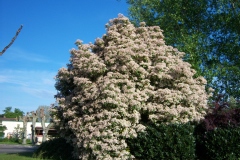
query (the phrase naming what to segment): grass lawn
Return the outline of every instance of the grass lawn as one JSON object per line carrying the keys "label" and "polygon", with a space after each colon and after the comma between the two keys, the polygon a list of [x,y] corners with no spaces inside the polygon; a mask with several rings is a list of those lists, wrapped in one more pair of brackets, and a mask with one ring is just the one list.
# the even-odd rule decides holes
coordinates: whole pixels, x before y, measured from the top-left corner
{"label": "grass lawn", "polygon": [[[9,142],[11,141],[7,142],[0,142],[0,144],[13,145],[22,145],[22,144],[14,142]],[[25,144],[28,145],[32,145],[30,144]]]}
{"label": "grass lawn", "polygon": [[[18,154],[14,153],[15,154],[11,153],[7,153],[9,154],[3,153],[5,154],[0,154],[0,160],[41,160],[43,159],[33,158],[33,153],[29,152],[25,152],[27,153],[16,153]],[[49,158],[48,160],[50,160]]]}
{"label": "grass lawn", "polygon": [[[15,145],[23,145],[21,143],[10,141],[0,141],[0,144]],[[26,146],[27,145],[32,145],[32,143],[31,142],[27,142]]]}
{"label": "grass lawn", "polygon": [[[42,160],[44,159],[37,158],[33,158],[33,152],[23,152],[19,153],[0,153],[0,160]],[[4,142],[0,142],[0,144],[11,145],[23,145],[16,142],[10,142],[12,141],[6,142],[6,141]],[[29,143],[23,146],[29,145],[31,145],[33,144]],[[46,158],[45,160],[47,160]],[[48,160],[50,160],[49,158]]]}

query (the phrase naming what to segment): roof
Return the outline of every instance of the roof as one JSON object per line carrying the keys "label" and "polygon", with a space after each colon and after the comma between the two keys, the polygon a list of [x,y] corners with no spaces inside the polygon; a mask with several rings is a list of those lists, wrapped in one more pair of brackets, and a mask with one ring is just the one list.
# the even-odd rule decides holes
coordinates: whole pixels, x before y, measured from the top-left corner
{"label": "roof", "polygon": [[[35,130],[42,130],[42,127],[35,127]],[[52,127],[48,130],[57,130],[53,127]]]}
{"label": "roof", "polygon": [[4,118],[0,118],[0,121],[16,121],[16,118],[6,118],[2,117]]}

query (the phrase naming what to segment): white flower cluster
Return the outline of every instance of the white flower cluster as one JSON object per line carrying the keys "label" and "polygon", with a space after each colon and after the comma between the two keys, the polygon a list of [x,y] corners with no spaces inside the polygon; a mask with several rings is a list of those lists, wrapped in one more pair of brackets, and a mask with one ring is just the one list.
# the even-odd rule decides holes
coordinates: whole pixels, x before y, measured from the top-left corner
{"label": "white flower cluster", "polygon": [[131,137],[137,137],[137,133],[145,131],[145,126],[141,124],[141,113],[148,113],[148,120],[154,123],[184,123],[190,121],[200,120],[205,115],[205,111],[207,107],[207,100],[209,96],[205,91],[206,80],[202,77],[197,78],[193,78],[195,71],[191,69],[191,65],[181,60],[185,54],[172,47],[165,45],[163,38],[162,30],[157,26],[151,27],[146,27],[145,23],[141,23],[139,28],[135,28],[125,16],[119,14],[119,17],[112,20],[107,24],[107,34],[100,38],[96,39],[95,43],[87,45],[77,39],[78,50],[71,50],[71,59],[67,69],[60,69],[56,78],[57,80],[56,87],[59,91],[58,95],[59,99],[60,108],[55,119],[58,124],[75,146],[78,151],[77,153],[80,159],[89,159],[94,157],[96,159],[130,159],[134,158],[129,152],[125,139]]}

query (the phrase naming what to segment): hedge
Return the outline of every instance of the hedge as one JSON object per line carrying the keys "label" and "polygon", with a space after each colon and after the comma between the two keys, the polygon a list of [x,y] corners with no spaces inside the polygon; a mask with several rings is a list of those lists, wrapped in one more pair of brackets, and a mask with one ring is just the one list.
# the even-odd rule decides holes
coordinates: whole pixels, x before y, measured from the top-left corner
{"label": "hedge", "polygon": [[130,152],[134,155],[136,159],[156,159],[160,160],[171,159],[171,160],[186,159],[190,160],[195,159],[195,138],[193,134],[194,132],[194,126],[190,124],[172,124],[168,125],[164,124],[157,126],[152,124],[148,126],[145,133],[140,133],[137,138],[127,140]]}

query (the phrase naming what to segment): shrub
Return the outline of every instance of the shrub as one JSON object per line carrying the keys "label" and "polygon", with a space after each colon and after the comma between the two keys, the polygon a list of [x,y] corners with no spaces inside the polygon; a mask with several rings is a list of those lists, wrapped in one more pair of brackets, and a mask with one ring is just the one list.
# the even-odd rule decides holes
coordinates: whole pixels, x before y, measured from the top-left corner
{"label": "shrub", "polygon": [[154,125],[149,125],[147,128],[145,133],[139,133],[138,137],[133,139],[128,139],[128,144],[130,151],[136,158],[137,159],[156,159],[163,160],[168,159],[175,160],[179,160],[183,159],[192,160],[195,158],[195,138],[193,135],[194,130],[194,126],[189,124],[175,124],[167,125],[163,124],[158,126]]}
{"label": "shrub", "polygon": [[15,127],[13,132],[11,136],[13,140],[14,140],[19,143],[22,142],[23,135],[24,135],[23,131],[23,127],[22,129],[18,123],[17,126],[18,127]]}
{"label": "shrub", "polygon": [[[1,142],[10,142],[15,143],[22,144],[22,139],[21,139],[14,137],[9,137],[11,138],[4,137],[6,138],[0,139]],[[30,138],[29,140],[28,138],[26,141],[27,144],[30,144],[31,142]]]}
{"label": "shrub", "polygon": [[216,160],[228,159],[229,160],[235,160],[239,158],[240,158],[240,144],[237,142],[240,142],[240,127],[236,127],[238,128],[223,128],[225,129],[219,128],[206,134],[205,144],[207,151],[207,156],[209,159]]}
{"label": "shrub", "polygon": [[0,125],[0,139],[4,137],[5,133],[3,132],[7,129],[6,126],[4,126]]}
{"label": "shrub", "polygon": [[239,151],[240,149],[240,145],[235,142],[240,142],[240,113],[239,102],[234,104],[234,106],[231,106],[232,103],[225,102],[222,95],[219,95],[216,99],[212,106],[212,111],[206,115],[202,121],[196,128],[195,134],[196,136],[196,153],[199,159],[227,159],[234,160],[240,157]]}
{"label": "shrub", "polygon": [[9,142],[20,143],[20,139],[14,138],[13,137],[7,138],[6,137],[2,139],[1,138],[1,142]]}
{"label": "shrub", "polygon": [[200,120],[206,113],[208,95],[205,90],[206,80],[202,77],[194,77],[195,71],[192,69],[190,64],[181,60],[185,54],[172,47],[164,44],[162,31],[158,26],[146,27],[145,23],[141,23],[140,27],[136,28],[130,23],[129,19],[120,14],[119,17],[109,21],[107,25],[107,34],[100,38],[96,39],[95,44],[83,44],[79,39],[76,43],[78,49],[72,49],[70,63],[67,68],[61,68],[56,77],[56,89],[59,91],[57,96],[59,103],[59,107],[56,111],[55,118],[55,123],[59,125],[63,136],[73,143],[77,150],[76,157],[84,159],[95,157],[98,159],[132,159],[133,157],[127,149],[126,138],[137,137],[138,133],[144,132],[146,127],[141,123],[149,122],[158,124],[165,123],[183,123]]}
{"label": "shrub", "polygon": [[227,128],[218,128],[214,130],[206,132],[203,136],[199,136],[197,141],[198,145],[197,150],[197,154],[199,159],[220,160],[226,159],[229,160],[237,160],[240,156],[240,144],[238,143],[240,140],[240,127],[232,128],[234,127],[231,127]]}
{"label": "shrub", "polygon": [[50,159],[57,160],[61,159],[66,160],[73,160],[74,158],[72,156],[73,148],[69,143],[68,144],[64,138],[55,138],[48,141],[43,142],[40,146],[34,153],[34,157],[39,158]]}

